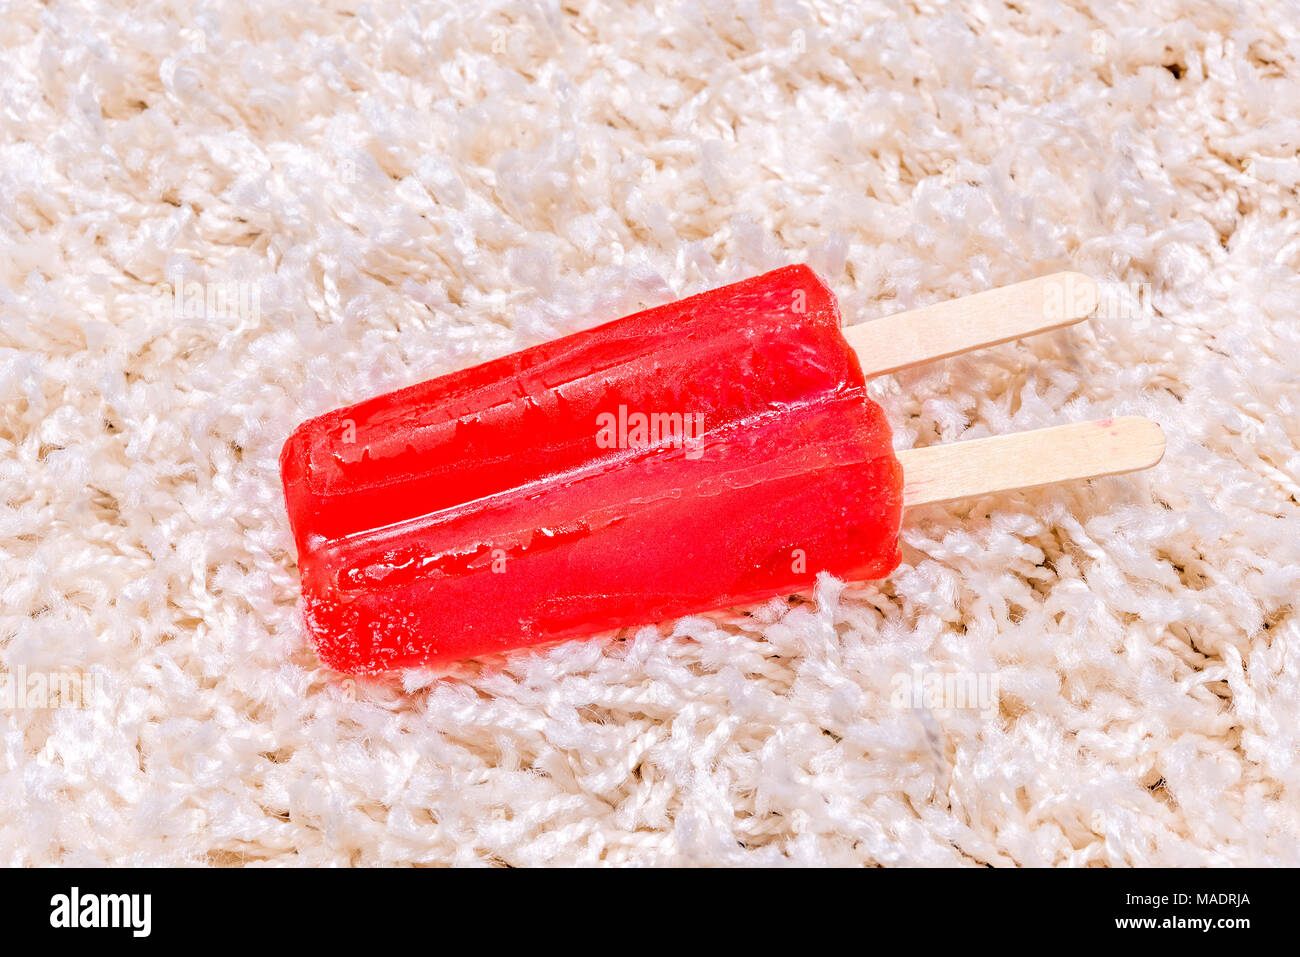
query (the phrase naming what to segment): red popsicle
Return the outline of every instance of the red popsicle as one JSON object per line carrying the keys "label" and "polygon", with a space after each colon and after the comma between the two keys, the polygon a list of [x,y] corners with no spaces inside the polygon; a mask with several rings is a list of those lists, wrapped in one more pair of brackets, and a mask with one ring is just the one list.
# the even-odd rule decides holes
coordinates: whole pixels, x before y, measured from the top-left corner
{"label": "red popsicle", "polygon": [[653,309],[312,419],[293,432],[281,453],[282,478],[301,571],[304,619],[322,661],[341,672],[365,673],[463,658],[807,590],[822,569],[844,579],[880,579],[897,565],[903,475],[882,410],[866,396],[859,358],[843,339],[834,295],[808,267],[792,266]]}

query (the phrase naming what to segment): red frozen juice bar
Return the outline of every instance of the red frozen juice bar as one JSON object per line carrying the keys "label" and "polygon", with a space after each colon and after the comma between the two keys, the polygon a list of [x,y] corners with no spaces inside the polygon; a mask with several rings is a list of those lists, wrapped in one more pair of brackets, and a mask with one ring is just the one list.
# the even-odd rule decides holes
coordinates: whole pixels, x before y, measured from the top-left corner
{"label": "red frozen juice bar", "polygon": [[639,313],[499,359],[328,413],[301,425],[283,446],[281,468],[290,521],[298,550],[305,622],[323,662],[340,672],[365,673],[459,659],[808,590],[822,569],[844,579],[880,579],[897,566],[903,475],[882,410],[867,397],[857,355],[843,339],[834,295],[808,267],[792,266]]}

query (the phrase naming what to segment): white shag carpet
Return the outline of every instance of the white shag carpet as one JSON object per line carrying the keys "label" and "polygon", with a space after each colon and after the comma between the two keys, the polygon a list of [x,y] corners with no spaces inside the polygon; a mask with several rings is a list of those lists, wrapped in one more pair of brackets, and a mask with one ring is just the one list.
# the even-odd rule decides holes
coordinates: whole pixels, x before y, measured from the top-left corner
{"label": "white shag carpet", "polygon": [[[0,712],[0,858],[4,863],[1300,865],[1300,384],[1300,26],[1289,4],[1183,2],[962,4],[796,0],[629,5],[588,2],[143,4],[56,2],[8,7],[0,21],[0,656],[10,676],[76,673],[94,685],[79,709],[8,701]],[[900,448],[1125,413],[1157,418],[1170,440],[1164,464],[1143,474],[917,510],[905,516],[903,567],[882,584],[823,583],[815,598],[702,617],[431,674],[354,683],[319,668],[296,623],[297,578],[276,469],[281,441],[306,416],[791,261],[808,261],[831,282],[849,323],[1071,267],[1108,281],[1104,315],[1083,326],[877,381]],[[247,299],[173,311],[160,289],[176,277]],[[980,702],[954,701],[952,680],[983,688]]]}

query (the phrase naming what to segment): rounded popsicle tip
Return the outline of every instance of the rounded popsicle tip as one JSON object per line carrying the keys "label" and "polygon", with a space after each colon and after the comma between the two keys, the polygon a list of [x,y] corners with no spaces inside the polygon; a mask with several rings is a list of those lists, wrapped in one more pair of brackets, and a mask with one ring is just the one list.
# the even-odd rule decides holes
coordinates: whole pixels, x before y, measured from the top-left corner
{"label": "rounded popsicle tip", "polygon": [[1043,313],[1046,318],[1059,320],[1059,324],[1066,325],[1078,322],[1091,317],[1097,310],[1100,298],[1099,284],[1093,277],[1078,271],[1061,271],[1038,279],[1043,288]]}
{"label": "rounded popsicle tip", "polygon": [[1139,470],[1155,466],[1162,460],[1166,447],[1166,440],[1163,430],[1159,424],[1152,420],[1141,416],[1125,416],[1101,422],[1110,422],[1108,430],[1115,441],[1115,446],[1124,450],[1127,460],[1130,464],[1128,470]]}
{"label": "rounded popsicle tip", "polygon": [[1051,430],[1068,440],[1083,469],[1091,476],[1119,474],[1147,469],[1159,463],[1163,457],[1166,445],[1164,432],[1156,422],[1141,416],[1120,416],[1080,423]]}

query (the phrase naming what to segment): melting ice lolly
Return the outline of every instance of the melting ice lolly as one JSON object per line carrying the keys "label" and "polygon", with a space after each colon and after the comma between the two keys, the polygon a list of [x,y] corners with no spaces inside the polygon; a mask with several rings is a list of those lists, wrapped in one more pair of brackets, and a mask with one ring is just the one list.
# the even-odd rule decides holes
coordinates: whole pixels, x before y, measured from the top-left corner
{"label": "melting ice lolly", "polygon": [[[1031,283],[996,291],[1004,308],[1020,288],[1038,307],[1007,309],[975,330],[956,320],[980,296],[877,322],[879,349],[854,348],[841,336],[835,297],[810,269],[792,266],[653,309],[312,419],[293,432],[280,457],[286,500],[299,555],[305,621],[323,662],[339,671],[364,673],[473,656],[809,589],[819,570],[860,581],[885,576],[899,561],[898,532],[904,499],[903,472],[882,412],[866,395],[863,365],[875,372],[1076,321],[1092,306],[1043,314],[1041,289]],[[946,497],[963,468],[912,454],[922,500]],[[1028,484],[1006,474],[992,484]]]}

